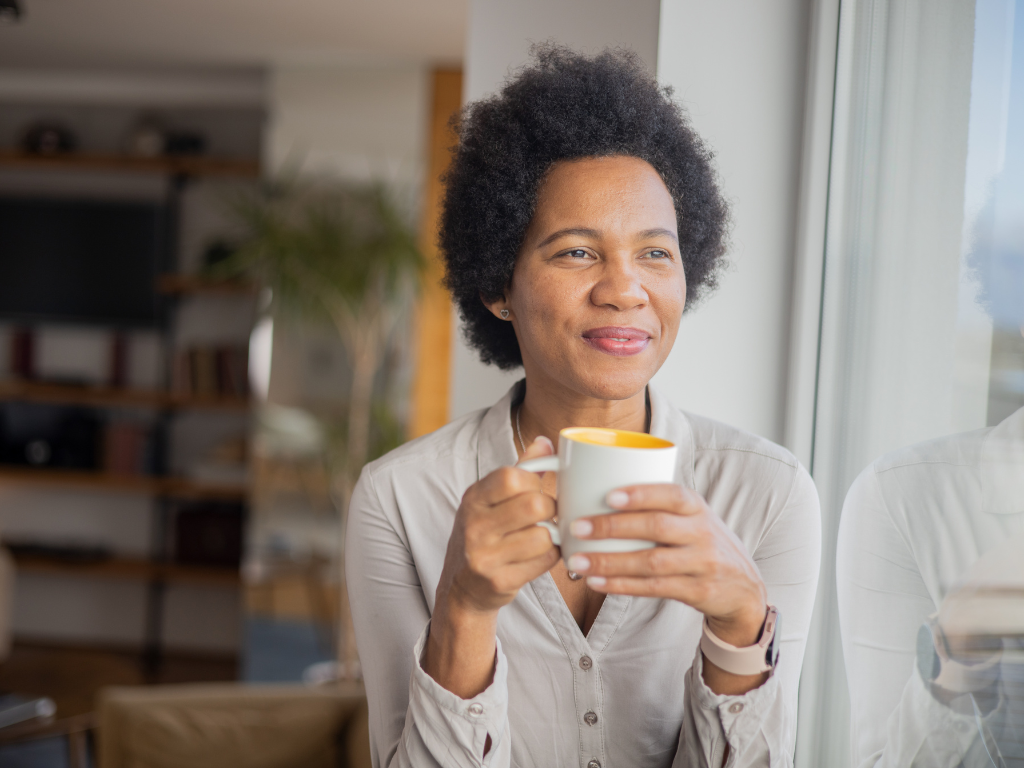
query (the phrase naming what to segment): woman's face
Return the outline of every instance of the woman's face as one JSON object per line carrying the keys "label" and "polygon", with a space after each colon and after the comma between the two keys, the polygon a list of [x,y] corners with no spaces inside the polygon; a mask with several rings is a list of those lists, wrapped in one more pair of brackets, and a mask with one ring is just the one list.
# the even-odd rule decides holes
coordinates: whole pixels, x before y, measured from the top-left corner
{"label": "woman's face", "polygon": [[674,344],[686,297],[686,283],[679,251],[674,203],[662,179],[649,163],[633,157],[617,156],[564,162],[554,165],[540,186],[535,213],[515,265],[512,282],[503,299],[489,305],[494,313],[509,308],[530,383],[560,385],[577,393],[606,400],[623,400],[640,392],[664,362]]}

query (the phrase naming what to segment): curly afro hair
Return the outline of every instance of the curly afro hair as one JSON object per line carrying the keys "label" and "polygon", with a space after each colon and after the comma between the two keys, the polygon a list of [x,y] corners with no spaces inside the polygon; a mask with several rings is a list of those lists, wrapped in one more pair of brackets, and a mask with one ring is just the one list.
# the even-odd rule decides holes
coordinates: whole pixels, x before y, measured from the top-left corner
{"label": "curly afro hair", "polygon": [[512,370],[523,362],[512,324],[495,318],[481,299],[499,299],[511,280],[515,262],[534,212],[538,188],[547,172],[555,162],[591,157],[630,156],[644,160],[657,170],[674,200],[681,254],[688,289],[687,309],[716,284],[726,245],[728,210],[717,185],[711,154],[691,127],[681,108],[671,100],[672,89],[660,87],[634,52],[610,49],[590,57],[550,43],[533,50],[536,63],[519,71],[496,96],[467,105],[455,123],[458,140],[445,180],[446,188],[441,217],[439,242],[445,265],[445,284],[458,305],[466,337],[485,363]]}

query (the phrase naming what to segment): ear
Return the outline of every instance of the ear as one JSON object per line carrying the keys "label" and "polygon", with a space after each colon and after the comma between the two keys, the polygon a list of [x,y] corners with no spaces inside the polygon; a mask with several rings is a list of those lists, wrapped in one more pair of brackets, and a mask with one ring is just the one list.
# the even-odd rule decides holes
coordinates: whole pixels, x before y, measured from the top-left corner
{"label": "ear", "polygon": [[503,295],[496,298],[488,298],[481,292],[480,297],[482,302],[495,317],[502,320],[511,320],[512,316],[511,307],[507,295]]}

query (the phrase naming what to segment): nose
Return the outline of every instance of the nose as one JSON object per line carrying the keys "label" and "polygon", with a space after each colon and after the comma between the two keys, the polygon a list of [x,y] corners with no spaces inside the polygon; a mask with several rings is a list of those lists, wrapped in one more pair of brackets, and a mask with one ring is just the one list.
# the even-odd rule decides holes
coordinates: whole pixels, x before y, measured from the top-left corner
{"label": "nose", "polygon": [[602,263],[597,280],[591,291],[591,301],[597,306],[623,311],[642,307],[648,303],[649,297],[642,283],[640,271],[632,258],[628,256],[605,259]]}

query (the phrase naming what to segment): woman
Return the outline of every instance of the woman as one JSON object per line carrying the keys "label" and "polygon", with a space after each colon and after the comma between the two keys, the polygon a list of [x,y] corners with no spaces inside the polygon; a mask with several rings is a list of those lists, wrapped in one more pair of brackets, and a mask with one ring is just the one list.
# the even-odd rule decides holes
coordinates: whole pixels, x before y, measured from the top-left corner
{"label": "woman", "polygon": [[[374,766],[658,766],[789,765],[793,746],[797,684],[818,572],[820,515],[811,479],[790,454],[767,441],[719,423],[677,411],[648,384],[671,350],[684,309],[712,284],[722,256],[727,217],[707,153],[677,108],[631,53],[607,52],[592,58],[548,46],[495,97],[466,108],[447,184],[441,236],[448,283],[461,312],[468,338],[488,364],[525,369],[525,378],[494,405],[394,451],[365,468],[350,505],[345,569],[369,705]],[[555,481],[513,467],[520,459],[549,454],[560,428],[594,426],[652,432],[680,447],[676,483],[623,488],[606,499],[619,513],[576,522],[575,536],[651,539],[660,545],[645,552],[574,557],[568,571],[546,531],[534,523],[556,516]],[[780,658],[768,671],[739,675],[708,661],[698,649],[705,617],[709,634],[737,649],[755,646],[772,605],[786,618]]]}

